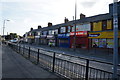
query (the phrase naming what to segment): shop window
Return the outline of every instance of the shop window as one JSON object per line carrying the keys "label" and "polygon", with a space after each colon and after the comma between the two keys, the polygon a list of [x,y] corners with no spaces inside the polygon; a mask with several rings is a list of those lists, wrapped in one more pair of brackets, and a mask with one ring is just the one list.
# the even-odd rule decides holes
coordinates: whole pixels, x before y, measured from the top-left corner
{"label": "shop window", "polygon": [[106,41],[106,39],[99,39],[99,48],[107,48]]}
{"label": "shop window", "polygon": [[107,39],[107,48],[113,48],[114,44],[113,39]]}
{"label": "shop window", "polygon": [[92,39],[92,48],[94,44],[96,44],[98,48],[98,39]]}

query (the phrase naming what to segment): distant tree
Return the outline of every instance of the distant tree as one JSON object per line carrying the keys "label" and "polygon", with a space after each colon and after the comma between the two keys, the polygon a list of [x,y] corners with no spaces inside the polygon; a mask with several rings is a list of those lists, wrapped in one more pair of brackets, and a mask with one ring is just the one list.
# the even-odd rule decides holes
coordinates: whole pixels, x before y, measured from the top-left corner
{"label": "distant tree", "polygon": [[17,34],[15,33],[10,33],[10,35],[11,39],[18,38]]}

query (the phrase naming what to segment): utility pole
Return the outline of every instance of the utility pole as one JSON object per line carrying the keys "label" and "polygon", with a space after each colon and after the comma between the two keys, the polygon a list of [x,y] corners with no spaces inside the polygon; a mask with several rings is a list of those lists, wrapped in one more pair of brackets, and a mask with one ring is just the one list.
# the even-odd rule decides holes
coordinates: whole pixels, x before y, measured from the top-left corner
{"label": "utility pole", "polygon": [[114,49],[113,58],[113,80],[117,80],[118,76],[117,74],[118,60],[118,17],[117,4],[118,0],[113,0],[114,4],[113,2],[113,23],[114,31],[113,29],[114,33],[114,48],[113,51]]}

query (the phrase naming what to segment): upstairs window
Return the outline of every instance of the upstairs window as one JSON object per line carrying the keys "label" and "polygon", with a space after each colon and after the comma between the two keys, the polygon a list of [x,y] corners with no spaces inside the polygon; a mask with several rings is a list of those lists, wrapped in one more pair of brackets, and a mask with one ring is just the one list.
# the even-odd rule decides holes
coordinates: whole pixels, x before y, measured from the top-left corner
{"label": "upstairs window", "polygon": [[60,29],[60,33],[66,33],[66,27],[61,27]]}

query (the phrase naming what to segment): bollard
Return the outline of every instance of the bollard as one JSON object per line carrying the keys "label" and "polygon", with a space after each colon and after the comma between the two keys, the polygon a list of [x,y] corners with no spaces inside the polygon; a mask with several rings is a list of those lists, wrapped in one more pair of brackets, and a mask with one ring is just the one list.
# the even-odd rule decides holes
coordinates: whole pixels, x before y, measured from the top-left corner
{"label": "bollard", "polygon": [[86,63],[86,69],[85,80],[88,80],[89,68],[89,60],[87,58]]}
{"label": "bollard", "polygon": [[23,44],[23,56],[24,54],[24,50],[25,46]]}
{"label": "bollard", "polygon": [[37,61],[37,65],[39,62],[39,48],[38,50]]}
{"label": "bollard", "polygon": [[52,72],[54,72],[55,62],[55,53],[54,51],[53,58],[53,63]]}

